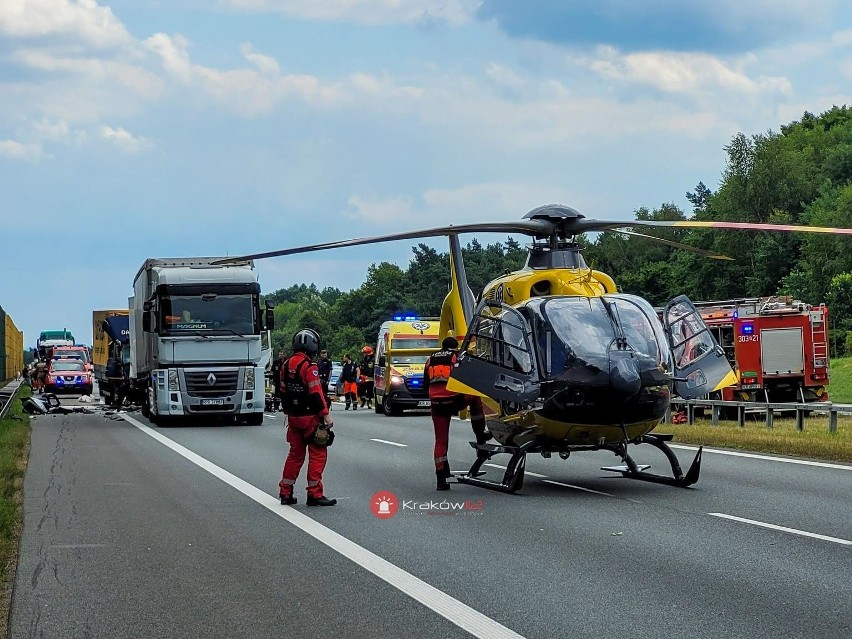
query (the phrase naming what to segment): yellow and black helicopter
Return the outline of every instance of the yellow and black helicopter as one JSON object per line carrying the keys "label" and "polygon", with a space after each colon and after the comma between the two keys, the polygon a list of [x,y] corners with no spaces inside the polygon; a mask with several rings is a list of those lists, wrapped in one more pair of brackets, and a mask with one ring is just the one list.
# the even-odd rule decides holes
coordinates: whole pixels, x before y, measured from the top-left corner
{"label": "yellow and black helicopter", "polygon": [[[456,481],[514,493],[523,486],[526,454],[535,453],[567,459],[573,452],[607,450],[622,458],[622,465],[602,468],[629,478],[686,487],[699,480],[702,449],[698,450],[686,474],[668,443],[673,435],[651,432],[664,420],[673,392],[683,398],[696,398],[737,382],[722,350],[688,298],[682,295],[668,302],[661,317],[645,298],[620,292],[611,276],[587,267],[575,238],[586,232],[615,231],[697,253],[713,259],[731,259],[699,248],[624,229],[638,227],[694,227],[852,234],[852,230],[790,225],[689,221],[614,221],[589,219],[567,205],[547,205],[532,210],[519,221],[459,225],[305,246],[249,255],[232,259],[257,259],[398,240],[448,236],[450,248],[450,289],[441,307],[440,338],[452,335],[462,340],[458,361],[447,387],[452,391],[480,396],[486,407],[488,428],[496,443],[471,443],[478,455],[467,474],[456,474]],[[525,267],[491,281],[476,301],[467,281],[459,234],[485,232],[524,234],[533,237]],[[628,444],[649,444],[664,453],[671,467],[672,477],[651,473],[628,454]],[[511,455],[500,482],[483,478],[482,465],[498,453]]]}

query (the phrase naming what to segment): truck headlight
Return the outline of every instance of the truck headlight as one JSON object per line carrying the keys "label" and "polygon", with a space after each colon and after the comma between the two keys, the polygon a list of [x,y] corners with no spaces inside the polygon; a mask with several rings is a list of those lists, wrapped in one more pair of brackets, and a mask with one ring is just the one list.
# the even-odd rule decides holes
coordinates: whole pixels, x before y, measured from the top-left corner
{"label": "truck headlight", "polygon": [[255,386],[255,368],[250,368],[246,370],[245,377],[245,390],[254,390]]}
{"label": "truck headlight", "polygon": [[391,383],[394,385],[399,385],[404,384],[404,378],[400,376],[396,375],[392,375],[391,378]]}
{"label": "truck headlight", "polygon": [[169,369],[168,374],[168,386],[170,391],[179,391],[179,386],[178,373],[176,369]]}

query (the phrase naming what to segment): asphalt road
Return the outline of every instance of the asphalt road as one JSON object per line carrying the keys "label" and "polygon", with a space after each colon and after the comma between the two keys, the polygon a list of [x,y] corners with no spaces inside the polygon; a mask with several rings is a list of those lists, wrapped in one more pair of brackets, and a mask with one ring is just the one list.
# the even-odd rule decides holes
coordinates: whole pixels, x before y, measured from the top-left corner
{"label": "asphalt road", "polygon": [[[574,454],[568,461],[530,457],[523,494],[507,495],[460,484],[443,494],[434,491],[431,420],[425,414],[388,418],[367,411],[345,412],[335,405],[336,438],[325,475],[326,494],[340,500],[335,508],[304,507],[304,473],[297,485],[298,506],[277,505],[277,484],[286,450],[282,416],[268,414],[262,427],[201,425],[156,429],[139,415],[74,414],[38,417],[34,422],[30,460],[25,482],[25,519],[12,607],[10,637],[353,637],[690,637],[850,638],[852,630],[852,466],[805,464],[705,452],[701,481],[690,490],[632,481],[599,470],[619,461],[609,453]],[[467,422],[453,422],[450,457],[454,470],[464,470],[472,460]],[[380,519],[370,510],[375,493],[389,490],[398,507],[396,516]],[[634,457],[661,472],[669,470],[657,450],[636,448]],[[678,448],[682,466],[687,467],[695,451]]]}

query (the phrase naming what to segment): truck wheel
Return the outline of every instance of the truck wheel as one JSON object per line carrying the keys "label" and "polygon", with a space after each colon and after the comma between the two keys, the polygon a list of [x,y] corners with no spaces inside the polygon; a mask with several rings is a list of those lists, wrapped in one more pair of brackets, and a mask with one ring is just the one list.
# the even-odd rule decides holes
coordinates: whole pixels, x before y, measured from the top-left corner
{"label": "truck wheel", "polygon": [[245,424],[252,426],[258,426],[263,425],[264,415],[261,411],[260,413],[254,413],[248,414],[245,418]]}
{"label": "truck wheel", "polygon": [[381,404],[380,402],[377,394],[374,394],[374,410],[376,414],[380,414],[384,411],[382,402]]}
{"label": "truck wheel", "polygon": [[149,391],[150,392],[146,392],[146,404],[148,408],[148,418],[151,423],[155,425],[161,424],[161,419],[157,412],[155,407],[156,401],[155,390],[153,393]]}

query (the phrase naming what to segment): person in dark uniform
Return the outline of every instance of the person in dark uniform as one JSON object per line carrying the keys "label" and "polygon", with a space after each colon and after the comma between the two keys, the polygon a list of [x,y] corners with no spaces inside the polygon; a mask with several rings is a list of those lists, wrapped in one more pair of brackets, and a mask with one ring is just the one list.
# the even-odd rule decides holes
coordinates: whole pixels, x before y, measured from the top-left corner
{"label": "person in dark uniform", "polygon": [[319,359],[317,361],[317,367],[323,391],[329,410],[331,410],[331,406],[329,388],[329,381],[331,376],[333,364],[331,360],[329,359],[327,350],[323,349],[320,353]]}
{"label": "person in dark uniform", "polygon": [[276,412],[280,410],[282,399],[282,393],[279,381],[281,373],[280,373],[282,364],[285,360],[285,354],[282,349],[278,354],[278,359],[274,361],[271,366],[271,375],[274,387],[273,400],[273,412]]}
{"label": "person in dark uniform", "polygon": [[448,442],[451,417],[465,407],[469,408],[472,428],[478,444],[486,443],[491,437],[487,430],[482,402],[479,397],[451,392],[447,390],[446,386],[458,357],[458,341],[451,336],[442,340],[442,349],[430,355],[424,367],[424,385],[428,391],[431,402],[431,412],[435,435],[434,458],[437,480],[437,490],[442,491],[451,489],[447,479],[452,476],[448,461]]}
{"label": "person in dark uniform", "polygon": [[373,408],[374,382],[374,377],[375,357],[371,346],[365,345],[362,350],[363,358],[360,367],[360,379],[359,392],[361,405],[362,409],[366,404],[368,408]]}
{"label": "person in dark uniform", "polygon": [[351,359],[348,353],[344,355],[344,361],[340,377],[343,383],[343,387],[345,399],[345,410],[349,410],[350,406],[356,411],[358,407],[357,392],[357,383],[359,376],[359,368]]}

